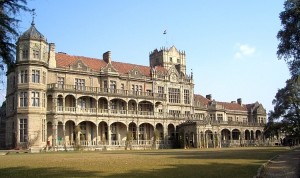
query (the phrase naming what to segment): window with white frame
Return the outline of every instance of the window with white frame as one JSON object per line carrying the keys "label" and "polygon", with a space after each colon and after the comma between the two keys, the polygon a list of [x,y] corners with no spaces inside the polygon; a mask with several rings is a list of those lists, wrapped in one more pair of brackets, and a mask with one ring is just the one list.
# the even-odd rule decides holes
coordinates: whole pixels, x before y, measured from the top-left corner
{"label": "window with white frame", "polygon": [[217,120],[219,121],[223,121],[223,114],[217,114]]}
{"label": "window with white frame", "polygon": [[27,133],[28,129],[27,118],[24,118],[20,119],[20,128],[19,126],[20,130],[19,130],[20,132],[20,142],[27,142],[28,136],[28,131]]}
{"label": "window with white frame", "polygon": [[64,77],[58,77],[57,81],[58,85],[58,88],[63,89],[64,87]]}
{"label": "window with white frame", "polygon": [[85,86],[85,80],[83,79],[75,78],[75,88],[78,90],[84,90]]}
{"label": "window with white frame", "polygon": [[27,107],[28,105],[28,93],[24,91],[25,92],[20,92],[20,107]]}
{"label": "window with white frame", "polygon": [[180,103],[180,89],[174,88],[169,88],[169,102],[172,103]]}
{"label": "window with white frame", "polygon": [[189,90],[184,89],[184,104],[190,104],[190,94]]}
{"label": "window with white frame", "polygon": [[40,103],[39,105],[40,97],[40,93],[38,92],[31,92],[31,102],[32,106],[37,107],[39,107]]}
{"label": "window with white frame", "polygon": [[111,93],[116,93],[116,81],[111,80],[110,83],[110,87]]}
{"label": "window with white frame", "polygon": [[40,83],[40,70],[32,70],[32,82],[35,83]]}
{"label": "window with white frame", "polygon": [[20,73],[20,83],[27,83],[28,81],[28,71],[26,70],[21,70]]}

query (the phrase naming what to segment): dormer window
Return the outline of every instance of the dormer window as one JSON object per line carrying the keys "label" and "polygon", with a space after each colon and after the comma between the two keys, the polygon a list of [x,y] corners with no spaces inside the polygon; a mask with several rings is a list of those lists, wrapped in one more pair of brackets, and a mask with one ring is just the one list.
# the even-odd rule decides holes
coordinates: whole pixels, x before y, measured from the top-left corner
{"label": "dormer window", "polygon": [[79,62],[77,67],[79,68],[82,68],[82,64],[80,63]]}
{"label": "dormer window", "polygon": [[33,50],[33,58],[38,59],[39,57],[39,51],[37,50]]}

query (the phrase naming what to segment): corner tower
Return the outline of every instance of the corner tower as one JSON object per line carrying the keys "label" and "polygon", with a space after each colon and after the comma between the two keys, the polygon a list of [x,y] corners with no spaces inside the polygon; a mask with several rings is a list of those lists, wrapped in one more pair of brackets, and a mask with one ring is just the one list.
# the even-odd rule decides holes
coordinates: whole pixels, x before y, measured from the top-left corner
{"label": "corner tower", "polygon": [[163,47],[159,51],[156,49],[150,53],[149,58],[150,66],[153,67],[157,66],[161,66],[167,69],[167,70],[172,66],[174,65],[178,71],[180,73],[184,73],[182,74],[186,75],[186,56],[184,51],[181,51],[177,50],[175,46],[173,46],[168,49]]}
{"label": "corner tower", "polygon": [[40,150],[42,145],[46,145],[46,102],[47,80],[47,76],[48,72],[50,55],[49,50],[49,46],[46,39],[36,28],[33,20],[29,29],[26,31],[18,38],[16,52],[16,64],[15,69],[8,73],[7,80],[7,108],[6,106],[7,119],[6,130],[10,130],[10,133],[6,133],[6,147],[23,148],[36,150]]}

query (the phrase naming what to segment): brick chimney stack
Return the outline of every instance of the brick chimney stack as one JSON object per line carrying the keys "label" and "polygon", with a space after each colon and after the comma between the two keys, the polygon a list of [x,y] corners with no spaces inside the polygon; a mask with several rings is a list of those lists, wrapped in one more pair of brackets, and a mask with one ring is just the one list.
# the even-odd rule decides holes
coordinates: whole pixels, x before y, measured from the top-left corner
{"label": "brick chimney stack", "polygon": [[103,56],[103,60],[107,63],[111,63],[111,51],[108,51],[104,53]]}

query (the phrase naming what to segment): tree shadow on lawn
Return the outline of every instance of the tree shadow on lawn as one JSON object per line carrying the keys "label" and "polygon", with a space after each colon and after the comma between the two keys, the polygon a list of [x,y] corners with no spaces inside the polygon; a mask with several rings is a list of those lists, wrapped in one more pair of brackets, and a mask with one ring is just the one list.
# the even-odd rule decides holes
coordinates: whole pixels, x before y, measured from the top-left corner
{"label": "tree shadow on lawn", "polygon": [[1,168],[0,171],[0,177],[7,178],[9,177],[14,178],[19,178],[23,177],[32,178],[36,177],[51,178],[73,177],[98,177],[102,174],[100,172],[86,171],[77,170],[60,168],[56,167],[44,168],[40,168],[20,167],[10,167],[8,168]]}
{"label": "tree shadow on lawn", "polygon": [[175,178],[179,177],[186,178],[224,178],[231,178],[252,177],[256,174],[260,164],[239,165],[241,164],[233,164],[211,163],[213,164],[186,165],[188,164],[178,165],[169,165],[169,168],[157,169],[153,169],[148,171],[140,170],[138,168],[127,173],[114,174],[104,177],[109,178],[119,178],[117,177],[124,178],[170,178],[174,177]]}
{"label": "tree shadow on lawn", "polygon": [[192,150],[183,150],[169,151],[171,152],[166,151],[160,152],[161,151],[141,152],[136,152],[132,154],[144,155],[147,156],[147,155],[156,156],[173,156],[174,158],[183,159],[254,159],[259,160],[266,161],[273,157],[274,156],[284,152],[286,152],[286,150],[270,150],[266,149],[244,150],[229,150],[231,149],[223,150],[209,150],[207,151],[195,149],[190,149]]}
{"label": "tree shadow on lawn", "polygon": [[126,178],[166,178],[179,177],[194,178],[208,177],[212,178],[216,177],[229,178],[251,177],[255,175],[259,165],[253,164],[245,165],[233,164],[229,164],[213,163],[202,165],[203,164],[195,165],[193,164],[189,165],[185,164],[181,165],[171,165],[167,168],[160,168],[158,167],[148,171],[143,170],[139,170],[137,165],[136,169],[128,171],[127,173],[108,173],[104,173],[92,171],[83,171],[53,167],[49,168],[40,168],[18,167],[2,168],[0,171],[1,172],[0,177],[14,177],[12,178],[21,177],[28,177],[32,178],[37,177],[42,177],[46,178],[49,177],[53,178],[68,177],[98,177],[115,178],[119,177]]}

